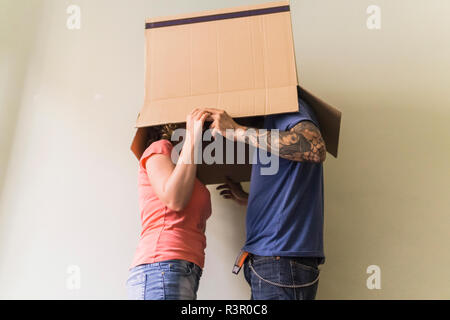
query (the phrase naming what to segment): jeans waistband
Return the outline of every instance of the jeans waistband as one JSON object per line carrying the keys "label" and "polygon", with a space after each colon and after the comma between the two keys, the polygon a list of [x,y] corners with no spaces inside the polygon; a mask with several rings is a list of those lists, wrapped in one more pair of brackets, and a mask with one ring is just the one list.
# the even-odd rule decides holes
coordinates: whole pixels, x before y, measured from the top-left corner
{"label": "jeans waistband", "polygon": [[134,275],[132,274],[137,273],[147,270],[158,269],[164,269],[169,268],[173,265],[177,265],[183,267],[189,267],[196,270],[201,272],[202,270],[197,264],[184,260],[180,260],[174,259],[172,260],[166,260],[158,262],[146,264],[142,264],[134,267],[130,270],[130,275]]}
{"label": "jeans waistband", "polygon": [[249,259],[252,259],[252,261],[258,261],[265,260],[272,261],[285,260],[294,261],[311,266],[317,266],[323,263],[323,258],[321,257],[303,257],[281,256],[262,256],[256,255],[249,253]]}

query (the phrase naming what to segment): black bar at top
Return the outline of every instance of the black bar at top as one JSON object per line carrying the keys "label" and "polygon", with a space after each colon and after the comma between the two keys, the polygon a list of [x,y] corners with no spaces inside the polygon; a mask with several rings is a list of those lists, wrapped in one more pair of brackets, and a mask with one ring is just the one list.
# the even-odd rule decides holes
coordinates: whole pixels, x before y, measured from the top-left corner
{"label": "black bar at top", "polygon": [[204,16],[171,20],[155,22],[151,23],[146,23],[146,29],[150,29],[187,24],[189,24],[228,19],[245,17],[277,13],[290,11],[290,5],[285,5],[287,6],[282,6],[266,8],[249,10],[245,11],[234,12]]}

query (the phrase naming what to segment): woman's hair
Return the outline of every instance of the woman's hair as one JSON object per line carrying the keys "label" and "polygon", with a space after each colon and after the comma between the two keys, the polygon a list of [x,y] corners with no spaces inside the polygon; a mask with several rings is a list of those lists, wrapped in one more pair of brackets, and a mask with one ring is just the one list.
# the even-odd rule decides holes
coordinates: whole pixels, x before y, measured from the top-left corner
{"label": "woman's hair", "polygon": [[179,125],[171,123],[169,124],[165,124],[161,126],[161,139],[165,139],[171,141],[171,138],[173,133],[176,129],[180,127],[180,125]]}
{"label": "woman's hair", "polygon": [[150,146],[152,143],[157,141],[163,139],[167,140],[172,143],[171,139],[173,132],[177,129],[182,127],[182,125],[180,124],[168,123],[170,124],[166,124],[152,127],[148,129],[148,139],[146,147]]}

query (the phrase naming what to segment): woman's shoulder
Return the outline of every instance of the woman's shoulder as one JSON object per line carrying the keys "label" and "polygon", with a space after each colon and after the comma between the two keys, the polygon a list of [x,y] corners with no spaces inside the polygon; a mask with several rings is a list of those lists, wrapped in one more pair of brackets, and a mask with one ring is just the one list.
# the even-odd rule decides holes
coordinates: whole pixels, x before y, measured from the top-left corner
{"label": "woman's shoulder", "polygon": [[161,154],[165,155],[170,156],[173,147],[170,141],[163,139],[161,139],[150,144],[147,149],[146,149],[142,155],[140,160],[140,164],[142,168],[145,168],[145,164],[148,158],[153,155],[156,154]]}
{"label": "woman's shoulder", "polygon": [[165,148],[171,149],[173,148],[172,144],[169,140],[163,139],[159,140],[158,140],[150,144],[146,151],[149,150]]}

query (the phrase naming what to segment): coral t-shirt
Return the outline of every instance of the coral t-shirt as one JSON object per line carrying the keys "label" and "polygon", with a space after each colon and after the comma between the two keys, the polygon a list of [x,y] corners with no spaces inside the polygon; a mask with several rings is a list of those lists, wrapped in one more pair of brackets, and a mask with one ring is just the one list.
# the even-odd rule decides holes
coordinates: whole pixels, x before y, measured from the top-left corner
{"label": "coral t-shirt", "polygon": [[196,178],[190,202],[184,210],[178,212],[170,209],[158,198],[149,180],[146,168],[146,162],[153,154],[161,154],[171,157],[173,145],[167,140],[160,140],[153,143],[146,149],[139,162],[139,170],[138,183],[142,230],[139,242],[131,267],[174,259],[185,260],[196,264],[200,267],[204,268],[204,251],[206,247],[206,239],[205,235],[206,221],[211,214],[211,203],[209,190]]}

